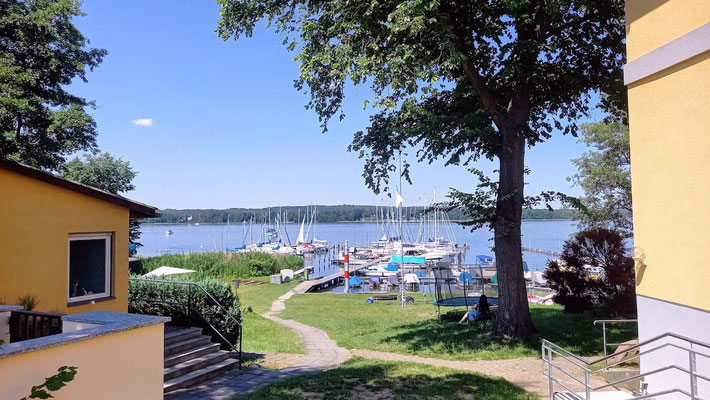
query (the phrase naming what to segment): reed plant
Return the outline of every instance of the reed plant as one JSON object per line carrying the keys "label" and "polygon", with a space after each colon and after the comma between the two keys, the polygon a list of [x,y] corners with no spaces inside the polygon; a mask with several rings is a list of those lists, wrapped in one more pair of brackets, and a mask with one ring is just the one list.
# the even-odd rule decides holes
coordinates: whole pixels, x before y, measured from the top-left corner
{"label": "reed plant", "polygon": [[234,253],[210,252],[166,255],[147,258],[142,261],[142,268],[144,272],[149,272],[161,266],[168,266],[195,270],[202,276],[218,278],[233,277],[245,278],[277,274],[282,269],[300,269],[303,265],[303,258],[293,255],[272,254],[256,252]]}

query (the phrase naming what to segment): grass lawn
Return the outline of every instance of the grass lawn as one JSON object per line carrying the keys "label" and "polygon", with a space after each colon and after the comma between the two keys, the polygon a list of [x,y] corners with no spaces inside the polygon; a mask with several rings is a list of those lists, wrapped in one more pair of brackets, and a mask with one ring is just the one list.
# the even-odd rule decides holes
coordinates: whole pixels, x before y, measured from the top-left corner
{"label": "grass lawn", "polygon": [[238,292],[242,310],[252,307],[253,313],[243,312],[243,324],[244,328],[243,339],[243,351],[258,353],[305,353],[304,347],[296,332],[282,325],[267,319],[258,314],[269,310],[273,301],[290,290],[299,283],[294,281],[279,285],[268,283],[270,277],[260,277],[253,280],[263,280],[267,282],[261,285],[244,285],[239,287]]}
{"label": "grass lawn", "polygon": [[308,375],[291,379],[265,387],[245,397],[249,400],[266,399],[368,399],[388,400],[393,399],[454,399],[465,400],[469,399],[486,400],[534,400],[540,398],[502,379],[469,372],[412,363],[371,360],[355,357],[334,369],[313,375]]}
{"label": "grass lawn", "polygon": [[[499,339],[492,336],[490,323],[477,323],[470,328],[458,325],[454,322],[437,321],[435,306],[420,301],[403,309],[397,302],[365,304],[366,295],[348,295],[323,293],[295,295],[286,304],[286,310],[281,313],[283,318],[294,319],[309,325],[322,329],[341,346],[352,349],[365,349],[455,360],[507,359],[528,356],[538,357],[540,353],[541,338],[545,338],[581,355],[587,356],[602,354],[602,340],[601,327],[593,325],[594,316],[589,314],[579,315],[564,314],[561,307],[551,306],[531,305],[531,313],[538,332],[531,337],[524,340]],[[630,340],[633,326],[625,326],[627,332],[608,328],[609,341]]]}
{"label": "grass lawn", "polygon": [[[294,280],[279,285],[269,283],[269,277],[246,278],[250,280],[259,280],[267,283],[259,285],[240,285],[237,292],[239,296],[241,308],[252,307],[253,311],[259,313],[267,312],[271,307],[273,301],[298,285],[301,282]],[[229,282],[231,285],[231,278]]]}

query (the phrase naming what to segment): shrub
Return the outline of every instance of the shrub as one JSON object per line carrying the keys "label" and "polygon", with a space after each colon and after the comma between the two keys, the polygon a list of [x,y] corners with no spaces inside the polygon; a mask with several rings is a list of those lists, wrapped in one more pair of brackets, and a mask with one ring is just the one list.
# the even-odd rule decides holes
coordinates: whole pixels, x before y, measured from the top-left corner
{"label": "shrub", "polygon": [[195,270],[204,276],[215,277],[239,277],[243,278],[276,274],[282,269],[300,269],[303,265],[303,258],[294,255],[272,254],[256,252],[234,253],[206,252],[204,253],[196,253],[158,256],[144,259],[142,263],[143,271],[148,272],[164,265]]}
{"label": "shrub", "polygon": [[[218,335],[212,331],[208,324],[213,326],[232,343],[236,343],[239,333],[237,324],[230,318],[200,289],[192,285],[130,280],[129,285],[129,313],[169,316],[173,324],[188,326],[195,326],[203,328],[204,333],[209,334],[217,341],[221,341]],[[233,292],[231,286],[221,281],[207,278],[191,281],[199,284],[240,322],[239,303],[238,296]],[[204,320],[192,310],[197,310],[206,319]]]}
{"label": "shrub", "polygon": [[[634,262],[628,255],[628,251],[625,246],[623,236],[617,231],[604,228],[594,228],[579,232],[572,238],[565,242],[561,257],[562,263],[552,260],[547,265],[546,276],[549,285],[556,293],[553,299],[556,303],[563,305],[566,313],[579,313],[592,309],[595,304],[601,304],[609,315],[626,316],[636,314]],[[597,279],[590,277],[585,267],[601,267],[601,272]]]}

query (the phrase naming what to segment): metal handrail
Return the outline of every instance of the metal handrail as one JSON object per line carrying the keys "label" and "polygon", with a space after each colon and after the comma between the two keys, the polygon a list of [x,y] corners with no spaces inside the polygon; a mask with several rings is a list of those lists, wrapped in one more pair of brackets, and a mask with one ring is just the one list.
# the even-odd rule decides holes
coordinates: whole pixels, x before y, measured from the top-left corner
{"label": "metal handrail", "polygon": [[[580,400],[590,400],[592,392],[668,370],[674,369],[688,374],[690,381],[690,392],[679,388],[670,389],[650,394],[646,393],[639,397],[635,395],[634,399],[643,399],[670,393],[681,393],[695,400],[701,400],[697,393],[697,378],[710,382],[710,378],[697,373],[696,360],[698,355],[703,357],[710,358],[707,354],[701,353],[693,349],[694,345],[710,350],[710,344],[670,332],[655,336],[623,350],[627,354],[634,350],[654,343],[662,339],[673,338],[681,340],[691,345],[686,347],[673,343],[664,343],[649,350],[642,350],[630,357],[624,357],[611,365],[607,363],[600,368],[591,368],[596,364],[605,362],[616,355],[605,356],[592,361],[588,361],[547,340],[543,340],[541,349],[543,365],[542,372],[549,380],[549,395],[553,400],[554,392],[554,384],[560,385]],[[672,347],[688,352],[689,358],[689,364],[688,368],[683,367],[673,364],[594,387],[590,383],[590,374],[601,371],[610,369],[611,367],[659,350],[668,347]],[[575,393],[559,379],[553,376],[554,369],[561,372],[584,386],[585,396],[583,397]],[[553,354],[558,355],[561,359],[574,365],[584,371],[584,382],[565,370],[563,366],[555,363],[553,359]]]}
{"label": "metal handrail", "polygon": [[179,281],[167,280],[156,279],[136,278],[129,278],[129,281],[157,282],[161,283],[178,284],[184,285],[195,286],[202,290],[203,293],[207,295],[210,299],[236,323],[241,327],[241,322],[234,318],[233,314],[227,310],[224,306],[209,293],[203,286],[196,282]]}
{"label": "metal handrail", "polygon": [[[230,351],[237,351],[238,353],[239,368],[241,369],[242,365],[242,349],[243,327],[241,322],[237,318],[206,290],[203,286],[196,282],[179,281],[159,279],[152,279],[129,277],[129,281],[159,283],[164,283],[182,285],[193,286],[198,288],[227,316],[238,326],[239,335],[238,344],[238,349],[236,344],[230,341],[202,315],[200,311],[188,304],[186,306],[194,313],[199,316],[202,321],[214,332],[221,338],[223,342],[230,346]],[[178,303],[174,303],[151,299],[150,300],[157,303],[174,304],[181,305]]]}
{"label": "metal handrail", "polygon": [[603,319],[601,320],[595,320],[592,325],[597,325],[598,323],[602,323],[603,346],[603,350],[604,356],[608,356],[607,351],[608,346],[613,345],[619,346],[623,343],[607,343],[606,326],[607,323],[638,323],[638,319],[615,319],[617,320],[609,319]]}

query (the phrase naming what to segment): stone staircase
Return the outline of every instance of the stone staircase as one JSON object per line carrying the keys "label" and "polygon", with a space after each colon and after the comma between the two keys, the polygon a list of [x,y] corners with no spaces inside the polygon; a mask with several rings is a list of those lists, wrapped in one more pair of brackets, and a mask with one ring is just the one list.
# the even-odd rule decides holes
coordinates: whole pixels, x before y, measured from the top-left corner
{"label": "stone staircase", "polygon": [[203,335],[201,328],[184,328],[166,325],[164,340],[164,393],[194,385],[219,374],[224,371],[238,366],[238,360],[231,358],[229,352],[220,350],[220,345],[211,341],[209,336]]}

